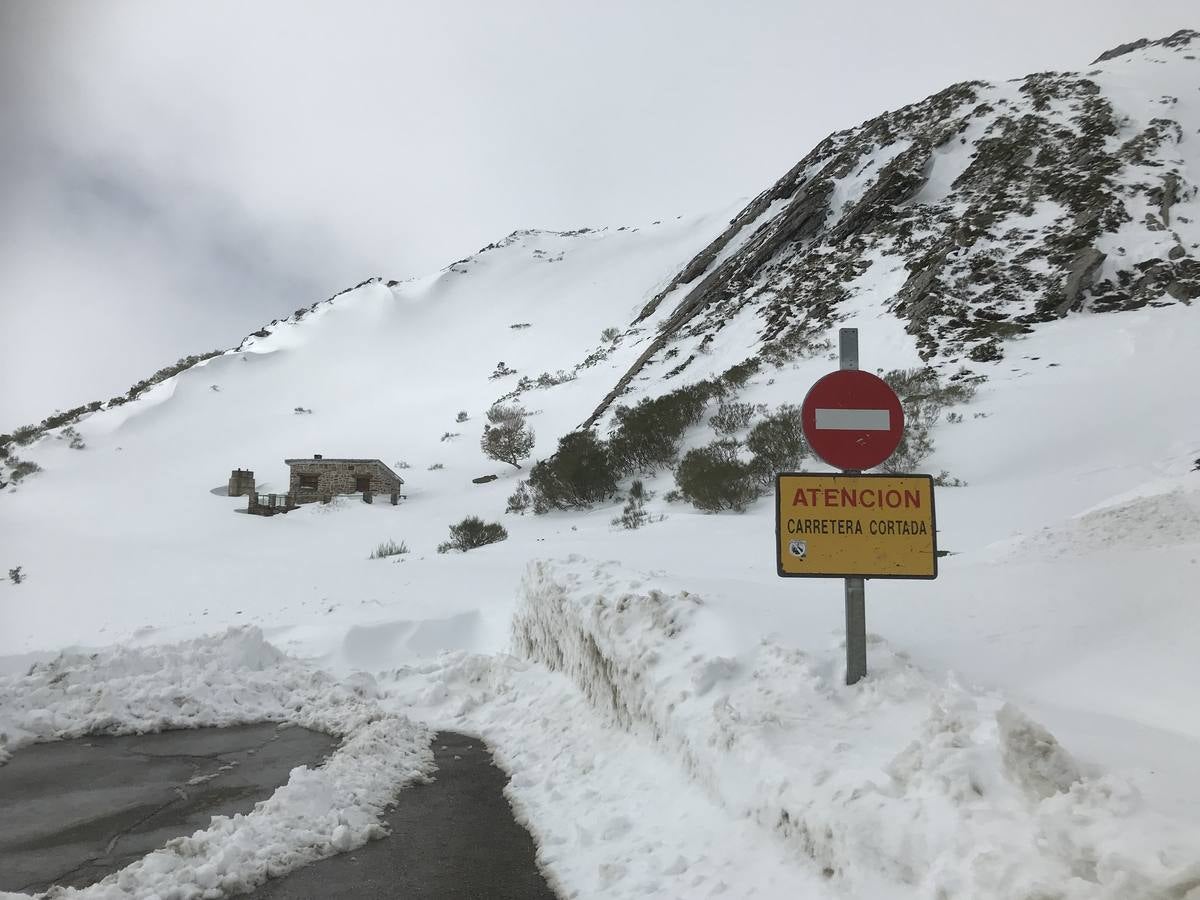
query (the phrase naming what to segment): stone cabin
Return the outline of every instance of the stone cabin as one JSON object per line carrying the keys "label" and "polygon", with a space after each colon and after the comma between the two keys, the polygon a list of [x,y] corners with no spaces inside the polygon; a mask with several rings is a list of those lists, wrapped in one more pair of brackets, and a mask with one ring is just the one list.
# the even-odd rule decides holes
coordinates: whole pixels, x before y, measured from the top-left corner
{"label": "stone cabin", "polygon": [[393,496],[393,502],[402,494],[404,481],[379,459],[325,459],[319,453],[310,458],[284,460],[291,470],[289,491],[297,504],[314,502],[337,495],[364,494],[365,498],[377,494]]}

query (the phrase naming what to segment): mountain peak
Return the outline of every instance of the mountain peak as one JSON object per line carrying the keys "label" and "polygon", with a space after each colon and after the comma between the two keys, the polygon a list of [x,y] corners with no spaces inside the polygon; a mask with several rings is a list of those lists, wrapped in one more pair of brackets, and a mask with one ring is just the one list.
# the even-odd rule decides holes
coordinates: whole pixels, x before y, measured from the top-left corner
{"label": "mountain peak", "polygon": [[1126,55],[1134,51],[1148,47],[1159,46],[1169,48],[1177,48],[1187,46],[1200,37],[1200,32],[1190,29],[1181,29],[1169,36],[1153,41],[1147,38],[1142,38],[1128,43],[1122,44],[1105,52],[1094,60],[1093,64],[1104,62]]}

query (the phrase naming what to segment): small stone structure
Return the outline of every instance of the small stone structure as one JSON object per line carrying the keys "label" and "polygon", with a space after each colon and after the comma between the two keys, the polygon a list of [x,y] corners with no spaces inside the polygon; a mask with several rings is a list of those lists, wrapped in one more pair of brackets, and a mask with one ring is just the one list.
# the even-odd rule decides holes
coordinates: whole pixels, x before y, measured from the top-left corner
{"label": "small stone structure", "polygon": [[318,454],[311,458],[285,460],[290,469],[289,493],[297,504],[329,500],[333,495],[361,494],[369,503],[375,494],[389,495],[394,505],[402,496],[404,480],[379,459],[326,459]]}
{"label": "small stone structure", "polygon": [[228,485],[227,496],[238,497],[253,494],[255,490],[255,476],[253,471],[249,470],[234,469],[231,474]]}
{"label": "small stone structure", "polygon": [[248,496],[248,503],[247,512],[252,515],[269,516],[277,514],[284,514],[298,507],[295,498],[292,494],[281,495],[252,492]]}

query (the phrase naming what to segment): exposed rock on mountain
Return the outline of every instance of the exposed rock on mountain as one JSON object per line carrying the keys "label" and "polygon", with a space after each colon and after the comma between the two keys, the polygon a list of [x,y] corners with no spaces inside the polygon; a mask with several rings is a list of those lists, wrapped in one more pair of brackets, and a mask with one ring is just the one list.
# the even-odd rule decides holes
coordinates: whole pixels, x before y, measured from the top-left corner
{"label": "exposed rock on mountain", "polygon": [[740,314],[756,316],[760,344],[828,325],[843,317],[849,299],[866,294],[901,318],[928,363],[974,366],[1002,359],[1006,340],[1030,331],[1036,324],[1079,312],[1103,312],[1190,301],[1200,296],[1195,200],[1200,173],[1196,136],[1200,129],[1200,33],[1181,31],[1160,41],[1140,41],[1110,50],[1086,73],[1039,73],[1006,83],[967,82],[829,137],[732,220],[728,228],[684,267],[642,310],[636,322],[657,318],[657,335],[587,422],[592,425],[643,369],[688,353],[663,375],[676,375]]}

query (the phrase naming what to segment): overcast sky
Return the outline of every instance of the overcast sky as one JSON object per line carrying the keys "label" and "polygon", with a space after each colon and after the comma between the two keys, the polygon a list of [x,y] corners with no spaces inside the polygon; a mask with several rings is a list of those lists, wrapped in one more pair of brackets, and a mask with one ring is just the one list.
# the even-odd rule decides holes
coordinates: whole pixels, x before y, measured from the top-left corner
{"label": "overcast sky", "polygon": [[40,419],[54,410],[109,397],[182,355],[235,344],[250,330],[374,274],[400,278],[429,272],[519,227],[631,224],[719,207],[763,189],[828,133],[968,78],[1003,79],[1039,70],[1080,68],[1117,43],[1200,25],[1194,0],[1105,0],[714,2],[478,0],[474,2],[212,2],[0,0],[0,429]]}

